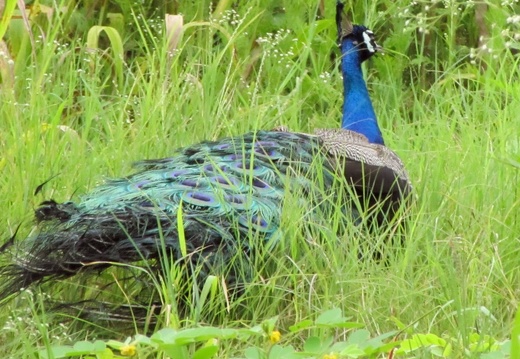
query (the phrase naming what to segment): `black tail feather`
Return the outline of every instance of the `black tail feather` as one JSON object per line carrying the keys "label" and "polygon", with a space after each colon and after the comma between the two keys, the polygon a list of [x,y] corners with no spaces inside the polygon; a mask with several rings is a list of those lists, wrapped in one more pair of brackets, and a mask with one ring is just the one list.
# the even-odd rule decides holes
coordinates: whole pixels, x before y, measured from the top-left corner
{"label": "black tail feather", "polygon": [[42,183],[37,186],[34,192],[34,196],[35,196],[42,191],[44,186],[53,179],[57,177],[60,174],[55,174],[57,175],[54,175],[49,178]]}
{"label": "black tail feather", "polygon": [[14,233],[0,248],[0,253],[2,253],[4,252],[10,247],[14,244],[16,236],[21,226],[21,222],[17,227]]}

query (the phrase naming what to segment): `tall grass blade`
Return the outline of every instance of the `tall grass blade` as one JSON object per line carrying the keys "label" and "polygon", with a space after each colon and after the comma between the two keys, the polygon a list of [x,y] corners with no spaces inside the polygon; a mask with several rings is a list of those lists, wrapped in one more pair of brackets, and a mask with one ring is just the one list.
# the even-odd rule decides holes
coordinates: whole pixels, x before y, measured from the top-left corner
{"label": "tall grass blade", "polygon": [[[104,32],[108,36],[112,50],[113,55],[112,60],[119,89],[122,89],[124,81],[124,49],[122,40],[120,35],[115,28],[107,26],[99,26],[97,25],[90,28],[87,35],[87,47],[95,52],[99,50],[99,38],[101,33]],[[94,66],[95,62],[94,60],[91,65]]]}

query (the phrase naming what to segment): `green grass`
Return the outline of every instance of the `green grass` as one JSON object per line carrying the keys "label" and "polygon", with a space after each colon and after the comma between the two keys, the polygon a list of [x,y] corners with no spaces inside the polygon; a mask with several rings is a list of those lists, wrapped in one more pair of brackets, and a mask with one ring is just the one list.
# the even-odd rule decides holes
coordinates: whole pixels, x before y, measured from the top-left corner
{"label": "green grass", "polygon": [[[355,21],[366,21],[388,52],[370,61],[367,72],[368,83],[386,141],[404,160],[414,185],[414,204],[407,212],[406,240],[402,248],[385,248],[385,261],[358,261],[358,249],[385,239],[385,235],[368,238],[354,227],[338,237],[333,234],[339,218],[330,218],[331,227],[317,226],[305,237],[298,221],[303,210],[288,198],[284,218],[285,240],[270,256],[271,271],[259,269],[265,277],[256,281],[245,295],[232,304],[228,315],[222,287],[208,281],[204,298],[198,298],[185,317],[177,318],[175,308],[162,316],[164,327],[188,327],[207,322],[225,328],[246,328],[279,315],[276,327],[282,334],[282,344],[300,348],[310,335],[327,336],[323,328],[289,334],[291,325],[337,307],[352,321],[362,323],[372,336],[403,329],[398,339],[412,338],[412,334],[431,333],[454,343],[452,358],[489,358],[470,350],[476,332],[500,342],[510,338],[520,299],[520,140],[517,132],[520,127],[520,59],[506,49],[502,28],[520,31],[505,20],[515,12],[513,7],[490,4],[486,17],[493,53],[472,55],[479,34],[474,23],[472,8],[455,1],[452,9],[438,5],[425,12],[428,2],[409,3],[379,0],[355,9]],[[208,6],[190,4],[180,9],[188,26],[174,56],[168,56],[166,43],[152,23],[124,13],[125,21],[133,24],[121,38],[126,48],[133,51],[124,62],[123,79],[115,66],[110,40],[104,36],[99,43],[110,50],[92,52],[85,47],[86,32],[63,36],[60,17],[55,17],[33,50],[28,39],[17,52],[12,69],[7,57],[0,63],[2,78],[0,93],[0,196],[2,236],[7,240],[21,223],[18,238],[31,234],[34,207],[47,198],[63,201],[77,197],[105,179],[130,173],[132,161],[168,156],[177,147],[284,124],[296,131],[339,126],[342,97],[341,77],[330,54],[336,54],[333,2],[326,2],[324,20],[315,20],[316,4],[307,0],[305,7],[284,3],[285,13],[272,1],[255,1],[238,8],[236,17],[240,24],[231,26],[228,21],[201,23],[209,18]],[[43,296],[36,287],[0,308],[0,348],[7,358],[35,358],[39,349],[84,340],[123,340],[138,330],[89,325],[78,320],[61,324],[51,314],[41,310]],[[261,346],[254,338],[243,341],[221,340],[218,357],[244,357],[245,348]],[[88,280],[79,285],[72,280],[44,288],[59,296],[72,296],[67,287],[90,291]],[[172,277],[156,283],[165,298],[175,302],[176,294],[167,285],[177,278],[172,268]],[[433,354],[425,349],[397,358],[430,358]],[[20,30],[22,20],[12,20],[8,41]],[[429,35],[414,30],[423,14]],[[56,175],[36,196],[36,186]],[[257,36],[267,40],[258,47],[252,43]],[[289,28],[276,37],[266,33]],[[335,341],[346,335],[339,329]],[[17,76],[10,80],[9,69]]]}

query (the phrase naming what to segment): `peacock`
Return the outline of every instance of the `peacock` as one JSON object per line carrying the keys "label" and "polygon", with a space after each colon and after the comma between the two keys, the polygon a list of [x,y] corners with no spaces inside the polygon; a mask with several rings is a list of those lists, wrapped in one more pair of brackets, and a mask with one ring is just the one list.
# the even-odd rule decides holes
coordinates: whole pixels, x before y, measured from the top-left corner
{"label": "peacock", "polygon": [[213,141],[206,141],[175,150],[169,158],[146,160],[135,164],[135,172],[127,176],[107,181],[75,201],[60,203],[50,199],[44,202],[34,211],[39,230],[22,242],[11,238],[0,249],[7,263],[0,267],[0,299],[5,299],[32,285],[85,273],[96,274],[112,265],[155,261],[160,264],[165,255],[175,261],[186,257],[186,265],[202,264],[206,275],[238,253],[254,255],[252,248],[256,245],[274,246],[284,237],[281,222],[284,199],[289,191],[299,190],[300,199],[314,209],[316,214],[331,212],[330,197],[334,197],[339,186],[348,187],[341,209],[351,225],[357,225],[364,214],[375,208],[377,213],[370,220],[380,225],[393,214],[413,189],[401,159],[385,145],[362,73],[361,65],[380,50],[372,31],[364,26],[351,24],[344,13],[342,4],[338,2],[336,18],[345,96],[341,128],[316,130],[312,133],[294,132],[282,127],[271,130],[261,130]]}

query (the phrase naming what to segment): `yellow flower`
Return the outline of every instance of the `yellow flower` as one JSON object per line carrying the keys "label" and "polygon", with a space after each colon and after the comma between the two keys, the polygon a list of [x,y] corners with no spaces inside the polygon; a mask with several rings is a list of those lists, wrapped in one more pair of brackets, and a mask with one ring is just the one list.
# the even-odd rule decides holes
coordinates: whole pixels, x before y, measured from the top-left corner
{"label": "yellow flower", "polygon": [[329,353],[331,354],[325,354],[323,357],[323,359],[337,359],[338,357],[338,355],[334,353]]}
{"label": "yellow flower", "polygon": [[272,344],[274,344],[280,341],[281,337],[281,333],[278,331],[272,331],[269,335],[269,339]]}
{"label": "yellow flower", "polygon": [[132,344],[128,344],[126,345],[125,345],[120,348],[120,352],[122,356],[132,356],[136,354],[136,346]]}
{"label": "yellow flower", "polygon": [[44,132],[45,132],[51,128],[51,125],[47,123],[45,123],[45,122],[41,124],[41,131]]}

